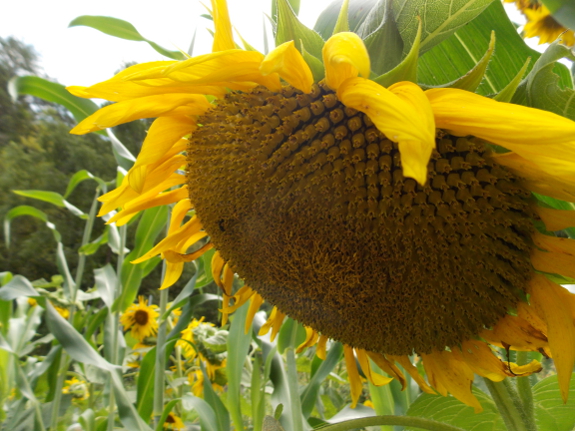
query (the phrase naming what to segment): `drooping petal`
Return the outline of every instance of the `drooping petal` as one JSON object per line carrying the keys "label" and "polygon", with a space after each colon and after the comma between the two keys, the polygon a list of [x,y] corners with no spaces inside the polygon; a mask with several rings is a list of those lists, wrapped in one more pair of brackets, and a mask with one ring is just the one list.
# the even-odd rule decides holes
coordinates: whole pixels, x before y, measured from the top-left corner
{"label": "drooping petal", "polygon": [[250,300],[250,304],[246,318],[244,331],[247,334],[251,328],[253,321],[253,319],[256,313],[260,308],[264,301],[260,294],[254,292],[254,294]]}
{"label": "drooping petal", "polygon": [[435,117],[436,126],[458,136],[472,135],[504,147],[535,163],[542,170],[557,176],[564,175],[571,179],[575,177],[575,122],[564,117],[545,111],[513,104],[501,102],[459,89],[432,89],[425,92],[432,106]]}
{"label": "drooping petal", "polygon": [[535,275],[530,285],[531,300],[535,308],[540,309],[548,328],[549,345],[552,353],[557,372],[560,389],[563,401],[567,401],[571,376],[575,362],[575,338],[574,309],[574,296],[561,286],[552,282],[542,275]]}
{"label": "drooping petal", "polygon": [[408,356],[403,356],[387,355],[388,358],[400,364],[416,382],[421,389],[425,392],[430,394],[434,394],[436,393],[425,381],[419,372],[417,368],[412,364]]}
{"label": "drooping petal", "polygon": [[259,69],[264,76],[272,73],[276,73],[289,84],[305,93],[310,93],[313,82],[314,82],[312,72],[300,53],[295,47],[294,40],[283,43],[266,55]]}
{"label": "drooping petal", "polygon": [[355,349],[356,354],[362,370],[368,379],[373,385],[378,386],[382,386],[390,383],[394,378],[386,377],[373,371],[369,361],[369,357],[364,349]]}
{"label": "drooping petal", "polygon": [[372,352],[367,352],[367,354],[371,360],[373,360],[375,364],[385,372],[397,380],[401,385],[403,391],[406,387],[406,380],[404,375],[399,368],[395,365],[394,361],[390,361],[383,355],[378,353]]}
{"label": "drooping petal", "polygon": [[262,336],[268,333],[271,328],[272,332],[269,339],[273,342],[278,333],[281,328],[281,326],[285,317],[285,314],[278,310],[277,307],[273,307],[268,319],[260,329],[258,335]]}
{"label": "drooping petal", "polygon": [[351,408],[355,408],[356,406],[362,391],[362,384],[360,376],[357,367],[353,348],[347,345],[344,345],[344,356],[347,370],[348,374],[348,380],[350,385],[350,389],[352,401]]}
{"label": "drooping petal", "polygon": [[328,339],[329,338],[323,335],[320,335],[317,345],[316,350],[316,354],[320,359],[325,360],[326,358],[326,347]]}
{"label": "drooping petal", "polygon": [[314,346],[317,342],[319,338],[319,335],[314,329],[310,327],[304,326],[304,328],[306,332],[306,339],[297,347],[296,352],[297,353],[301,353],[305,348]]}
{"label": "drooping petal", "polygon": [[372,81],[361,78],[353,78],[345,81],[337,90],[337,95],[344,105],[351,107],[365,113],[371,119],[375,126],[391,140],[398,143],[400,152],[404,176],[413,178],[423,185],[427,179],[427,167],[432,151],[435,146],[435,125],[431,108],[423,91],[415,84],[408,82],[400,83],[388,89]]}
{"label": "drooping petal", "polygon": [[479,335],[490,344],[519,351],[539,351],[548,347],[548,339],[545,333],[539,328],[534,326],[524,318],[517,316],[506,315],[504,318],[500,319],[493,329],[485,329],[481,331]]}
{"label": "drooping petal", "polygon": [[200,115],[204,113],[209,109],[211,105],[203,95],[191,94],[164,94],[151,96],[115,103],[112,105],[102,108],[84,120],[71,130],[70,133],[79,135],[108,128],[138,119],[147,118],[152,118],[166,115],[177,109],[180,114],[195,115]]}
{"label": "drooping petal", "polygon": [[326,76],[326,82],[329,87],[334,90],[338,90],[341,84],[346,80],[350,78],[354,78],[360,75],[365,78],[368,78],[370,74],[370,61],[368,52],[362,40],[357,34],[350,32],[340,32],[329,38],[322,49],[322,53]]}
{"label": "drooping petal", "polygon": [[464,362],[457,360],[451,352],[443,351],[436,351],[430,354],[422,354],[423,364],[430,382],[442,395],[446,396],[448,392],[464,403],[474,408],[476,414],[484,410],[477,399],[472,393],[471,389],[474,378],[474,374],[468,366]]}
{"label": "drooping petal", "polygon": [[233,39],[232,27],[227,6],[226,0],[211,0],[212,8],[212,14],[215,26],[214,39],[212,50],[214,52],[227,50],[236,48]]}

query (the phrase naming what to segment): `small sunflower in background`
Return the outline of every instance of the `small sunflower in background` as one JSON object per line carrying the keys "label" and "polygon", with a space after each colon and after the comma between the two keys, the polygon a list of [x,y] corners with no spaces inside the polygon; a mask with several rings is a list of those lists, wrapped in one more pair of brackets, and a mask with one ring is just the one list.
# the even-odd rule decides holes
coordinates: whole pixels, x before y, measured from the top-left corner
{"label": "small sunflower in background", "polygon": [[[575,202],[575,122],[549,112],[501,102],[460,89],[438,88],[425,91],[413,82],[402,81],[386,87],[371,79],[370,56],[361,38],[353,32],[338,32],[322,43],[321,57],[308,64],[292,40],[282,44],[266,55],[236,48],[225,0],[211,0],[215,29],[213,53],[178,61],[160,61],[132,66],[109,80],[90,87],[68,87],[76,96],[101,98],[116,102],[81,122],[71,133],[82,134],[141,118],[155,117],[137,160],[117,189],[103,196],[100,215],[122,208],[110,221],[122,226],[143,209],[175,203],[166,238],[133,263],[161,255],[168,266],[162,288],[170,287],[181,275],[184,264],[215,248],[212,269],[215,281],[224,292],[223,317],[249,301],[246,331],[264,299],[275,306],[262,330],[276,334],[287,315],[305,325],[307,337],[301,348],[317,345],[317,354],[324,359],[327,339],[342,341],[354,406],[363,388],[357,362],[370,382],[381,386],[396,378],[405,389],[406,379],[398,364],[428,393],[451,394],[479,412],[482,408],[471,389],[475,374],[496,381],[540,371],[539,362],[518,366],[495,354],[493,346],[515,350],[541,352],[555,360],[562,397],[566,399],[575,358],[575,297],[545,274],[556,274],[575,278],[575,242],[551,233],[575,225],[575,213],[541,207],[532,193]],[[415,353],[422,358],[427,382],[410,359]],[[245,286],[233,293],[235,273],[245,280]],[[372,361],[391,377],[373,372]]]}
{"label": "small sunflower in background", "polygon": [[75,376],[68,380],[65,380],[64,385],[62,389],[62,394],[72,394],[75,400],[84,400],[89,397],[89,394],[86,381],[80,380]]}
{"label": "small sunflower in background", "polygon": [[120,319],[121,324],[124,326],[124,331],[130,330],[132,337],[136,339],[141,343],[143,342],[145,338],[155,336],[157,332],[158,326],[157,319],[159,315],[157,305],[148,305],[148,300],[143,297],[145,296],[138,296],[138,303],[130,305],[126,311],[122,315]]}
{"label": "small sunflower in background", "polygon": [[514,2],[517,8],[523,13],[527,20],[523,30],[525,38],[539,37],[539,44],[547,43],[551,43],[561,36],[561,41],[564,45],[572,47],[575,46],[575,31],[566,28],[554,18],[546,6],[536,0],[531,1],[529,0],[504,0],[507,2]]}
{"label": "small sunflower in background", "polygon": [[186,428],[186,427],[181,418],[173,413],[171,412],[170,412],[163,425],[164,429],[173,430],[181,430]]}

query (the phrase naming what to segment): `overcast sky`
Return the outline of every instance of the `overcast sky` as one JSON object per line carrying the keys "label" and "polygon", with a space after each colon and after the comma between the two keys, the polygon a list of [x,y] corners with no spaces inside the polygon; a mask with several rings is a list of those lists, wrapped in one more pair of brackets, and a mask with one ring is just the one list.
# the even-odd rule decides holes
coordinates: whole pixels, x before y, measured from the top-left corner
{"label": "overcast sky", "polygon": [[[127,41],[109,36],[87,27],[76,27],[68,28],[68,24],[79,15],[104,15],[123,19],[132,23],[143,36],[169,49],[188,50],[195,28],[197,32],[194,54],[210,52],[211,38],[206,28],[211,28],[211,22],[198,16],[206,12],[199,0],[166,0],[162,2],[155,0],[90,0],[27,0],[13,1],[3,0],[4,4],[0,16],[0,37],[14,36],[35,47],[41,57],[41,63],[47,75],[65,85],[89,85],[110,78],[124,63],[129,61],[144,62],[165,59],[144,42]],[[228,0],[232,21],[246,41],[263,51],[264,13],[270,14],[272,0]],[[318,15],[331,0],[301,0],[300,19],[308,26],[312,27]],[[203,2],[209,5],[209,0]]]}

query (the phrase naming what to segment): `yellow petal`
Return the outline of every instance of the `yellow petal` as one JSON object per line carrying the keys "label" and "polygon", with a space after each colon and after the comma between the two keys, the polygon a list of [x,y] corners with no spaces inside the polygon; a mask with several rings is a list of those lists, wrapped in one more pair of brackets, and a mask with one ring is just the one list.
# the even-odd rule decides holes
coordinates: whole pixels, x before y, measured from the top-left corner
{"label": "yellow petal", "polygon": [[310,327],[304,326],[304,328],[306,332],[306,337],[304,341],[297,347],[296,352],[297,353],[301,353],[305,348],[314,346],[317,342],[319,335],[314,329]]}
{"label": "yellow petal", "polygon": [[415,84],[408,82],[397,83],[388,90],[375,82],[361,78],[354,78],[346,81],[338,88],[337,95],[344,105],[351,107],[365,113],[371,119],[375,126],[391,140],[398,143],[400,152],[404,176],[413,178],[423,185],[427,179],[427,167],[431,153],[435,145],[435,125],[432,111],[424,92]]}
{"label": "yellow petal", "polygon": [[166,270],[162,284],[159,290],[165,289],[173,285],[180,277],[183,271],[184,266],[184,262],[171,262],[167,259],[165,259],[166,263]]}
{"label": "yellow petal", "polygon": [[231,295],[233,285],[234,277],[234,273],[232,269],[230,267],[228,263],[226,263],[223,269],[223,279],[222,288],[224,292],[228,295]]}
{"label": "yellow petal", "polygon": [[[418,369],[412,364],[410,360],[407,356],[403,356],[387,355],[388,358],[400,364],[409,374],[416,382],[421,389],[425,392],[431,394],[437,393],[427,384],[423,378],[419,373]],[[402,388],[405,389],[405,387]]]}
{"label": "yellow petal", "polygon": [[368,351],[367,353],[368,357],[372,360],[385,372],[397,380],[401,385],[404,391],[406,387],[406,380],[404,375],[394,362],[387,359],[384,355],[377,353]]}
{"label": "yellow petal", "polygon": [[272,333],[269,339],[273,342],[278,333],[281,328],[281,326],[286,315],[280,311],[274,306],[266,322],[262,326],[259,331],[258,335],[262,336],[268,333],[270,329],[272,329]]}
{"label": "yellow petal", "polygon": [[213,278],[217,285],[223,290],[223,285],[221,277],[223,269],[225,265],[225,262],[223,258],[221,258],[220,254],[217,250],[213,256],[211,263],[212,273]]}
{"label": "yellow petal", "polygon": [[260,308],[264,301],[264,300],[259,294],[254,292],[254,294],[250,300],[250,304],[246,318],[245,325],[245,333],[247,334],[251,328],[253,321],[253,319],[256,313]]}
{"label": "yellow petal", "polygon": [[382,386],[390,383],[394,378],[386,377],[373,371],[370,364],[368,356],[365,350],[361,349],[355,349],[356,354],[362,370],[370,382],[375,386]]}
{"label": "yellow petal", "polygon": [[534,326],[527,320],[522,317],[507,315],[504,318],[500,319],[496,325],[491,329],[482,330],[479,335],[490,344],[522,351],[540,351],[548,346],[548,340],[546,335],[541,329]]}
{"label": "yellow petal", "polygon": [[532,236],[534,242],[536,246],[545,250],[552,251],[552,252],[561,253],[575,257],[575,241],[571,239],[552,236],[542,234],[536,231]]}
{"label": "yellow petal", "polygon": [[431,384],[445,396],[445,391],[449,392],[456,398],[467,405],[473,407],[476,413],[480,413],[483,409],[477,399],[472,393],[471,389],[474,378],[474,374],[468,366],[464,362],[457,360],[451,352],[443,351],[436,351],[430,354],[422,354],[423,364]]}
{"label": "yellow petal", "polygon": [[565,289],[541,275],[535,275],[531,285],[531,300],[534,306],[540,309],[548,328],[549,345],[553,355],[554,362],[557,372],[560,389],[563,401],[567,401],[571,376],[575,362],[575,327],[573,317],[573,295]]}
{"label": "yellow petal", "polygon": [[365,78],[369,78],[370,72],[370,61],[368,52],[362,40],[357,34],[350,32],[341,32],[332,36],[326,42],[322,50],[322,54],[326,75],[326,82],[329,87],[334,90],[338,90],[341,84],[346,80],[350,78],[354,78],[360,75]]}
{"label": "yellow petal", "polygon": [[226,0],[211,0],[212,8],[212,14],[215,27],[214,40],[212,50],[214,52],[227,50],[236,48],[233,38],[232,28],[227,6]]}
{"label": "yellow petal", "polygon": [[575,278],[575,260],[572,256],[567,254],[549,251],[549,252],[537,249],[533,249],[531,253],[531,261],[534,268],[540,271],[555,274],[559,274],[568,277]]}
{"label": "yellow petal", "polygon": [[312,72],[300,53],[295,47],[294,41],[289,41],[282,44],[267,54],[260,66],[260,71],[264,76],[272,73],[276,73],[289,84],[305,93],[310,93],[313,82],[313,77]]}
{"label": "yellow petal", "polygon": [[435,117],[436,126],[458,136],[472,135],[504,147],[533,162],[542,170],[556,176],[565,175],[571,178],[575,178],[575,122],[550,112],[508,103],[499,102],[467,91],[456,89],[433,89],[425,92],[431,103]]}
{"label": "yellow petal", "polygon": [[316,350],[316,354],[320,359],[325,360],[326,358],[326,346],[328,339],[329,338],[323,335],[320,335],[317,345]]}
{"label": "yellow petal", "polygon": [[104,107],[84,120],[70,131],[70,133],[79,135],[108,128],[138,119],[147,118],[152,118],[166,115],[178,108],[186,107],[184,110],[180,109],[179,112],[185,111],[186,115],[201,115],[211,106],[204,95],[184,94],[165,94],[151,96],[115,103],[112,105]]}
{"label": "yellow petal", "polygon": [[492,155],[495,161],[508,168],[513,172],[524,179],[524,184],[526,188],[537,193],[570,202],[575,202],[575,180],[567,178],[563,176],[557,176],[544,171],[532,161],[524,158],[515,153],[512,152],[504,154],[496,154]]}
{"label": "yellow petal", "polygon": [[360,376],[357,367],[353,350],[353,348],[347,345],[344,345],[344,355],[350,388],[351,395],[352,401],[351,408],[355,408],[362,391],[362,384]]}
{"label": "yellow petal", "polygon": [[558,231],[570,227],[575,227],[575,211],[571,210],[559,210],[553,209],[537,206],[533,207],[541,219],[544,223],[547,230],[550,231]]}

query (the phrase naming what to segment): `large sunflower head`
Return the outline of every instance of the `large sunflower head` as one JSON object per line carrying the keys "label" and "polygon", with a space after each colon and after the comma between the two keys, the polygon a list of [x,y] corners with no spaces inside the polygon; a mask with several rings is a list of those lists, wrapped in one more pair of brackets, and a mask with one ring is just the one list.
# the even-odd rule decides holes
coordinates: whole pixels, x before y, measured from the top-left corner
{"label": "large sunflower head", "polygon": [[138,303],[130,305],[126,311],[122,315],[120,319],[121,324],[124,326],[124,331],[131,330],[131,335],[141,343],[145,338],[154,336],[157,332],[158,326],[157,319],[159,315],[156,305],[148,305],[148,300],[142,296],[138,296]]}
{"label": "large sunflower head", "polygon": [[[459,89],[439,88],[425,91],[413,82],[401,81],[386,87],[371,78],[370,58],[361,38],[352,32],[339,32],[324,42],[319,73],[317,58],[309,63],[291,40],[265,55],[235,48],[225,1],[212,0],[216,28],[213,53],[180,61],[162,61],[132,66],[108,81],[89,87],[70,87],[76,96],[104,98],[116,102],[80,123],[72,133],[87,133],[139,118],[156,117],[136,162],[117,189],[103,196],[101,214],[122,208],[110,221],[123,225],[142,209],[175,203],[166,238],[135,262],[161,254],[168,266],[162,289],[171,285],[181,276],[183,265],[216,247],[211,270],[224,295],[224,316],[251,300],[248,323],[265,299],[275,307],[263,329],[275,335],[287,314],[306,326],[307,337],[301,348],[318,343],[318,355],[323,356],[328,337],[343,342],[354,403],[362,389],[355,359],[372,382],[383,385],[391,380],[372,371],[370,361],[405,385],[398,363],[428,392],[450,393],[478,410],[482,407],[470,391],[474,373],[496,381],[540,370],[536,362],[521,367],[495,356],[490,346],[539,351],[554,357],[564,398],[575,359],[574,296],[542,274],[551,273],[573,277],[574,244],[549,233],[575,224],[572,213],[540,207],[531,192],[574,202],[575,122],[548,112],[500,102]],[[428,382],[421,377],[408,357],[414,353],[422,356]],[[233,293],[234,274],[238,274],[247,285]],[[535,228],[534,221],[545,223],[542,234]]]}

